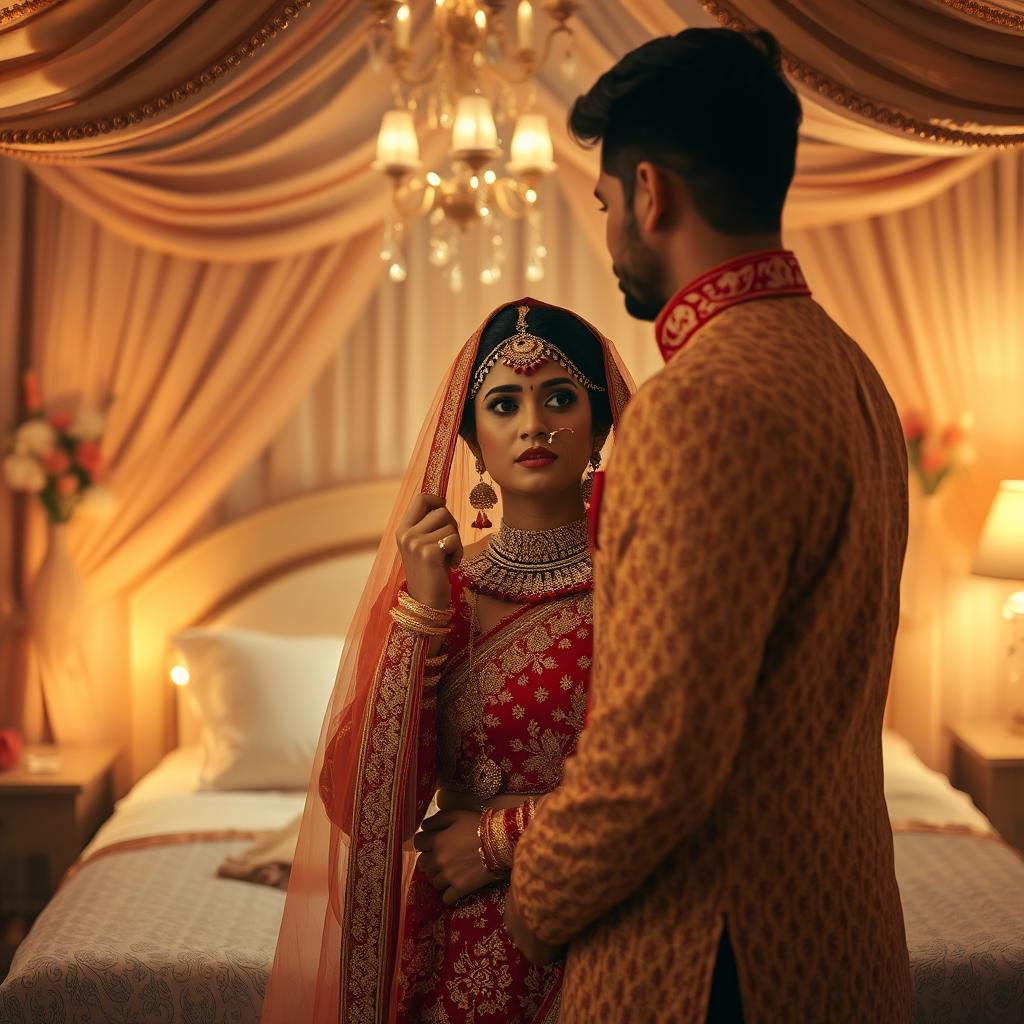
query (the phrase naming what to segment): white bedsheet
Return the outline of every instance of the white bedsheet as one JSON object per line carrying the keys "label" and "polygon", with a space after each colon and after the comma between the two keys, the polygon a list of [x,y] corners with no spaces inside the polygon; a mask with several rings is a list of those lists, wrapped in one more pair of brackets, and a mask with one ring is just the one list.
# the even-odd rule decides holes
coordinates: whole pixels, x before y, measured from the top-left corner
{"label": "white bedsheet", "polygon": [[129,793],[117,803],[114,815],[103,825],[83,852],[84,857],[112,844],[143,837],[185,832],[200,832],[230,830],[260,831],[280,828],[301,813],[305,797],[302,791],[200,791],[199,784],[201,749],[192,747],[174,750],[135,785]]}
{"label": "white bedsheet", "polygon": [[[280,828],[302,812],[304,792],[256,791],[200,791],[199,786],[201,751],[197,746],[172,751],[117,804],[114,816],[105,823],[83,853],[87,855],[112,844],[133,838],[181,832],[216,831],[228,829],[259,831]],[[992,832],[991,825],[965,794],[954,789],[946,777],[927,768],[917,757],[906,740],[888,729],[883,735],[885,794],[891,820],[903,824],[910,822],[939,826],[962,826]]]}
{"label": "white bedsheet", "polygon": [[975,806],[967,795],[955,789],[945,775],[927,768],[914,753],[909,743],[900,735],[887,729],[883,734],[883,755],[885,796],[891,821],[898,824],[911,822],[937,826],[967,827],[986,832],[994,831],[988,820]]}

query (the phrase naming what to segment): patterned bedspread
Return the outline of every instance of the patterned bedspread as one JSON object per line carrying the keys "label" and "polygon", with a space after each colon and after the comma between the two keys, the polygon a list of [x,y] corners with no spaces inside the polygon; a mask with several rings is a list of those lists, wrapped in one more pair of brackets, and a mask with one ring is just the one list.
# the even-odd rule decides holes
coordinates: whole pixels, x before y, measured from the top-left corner
{"label": "patterned bedspread", "polygon": [[[7,981],[0,988],[1,1024],[215,1024],[257,1024],[283,907],[281,891],[216,877],[217,864],[247,839],[152,847],[100,856],[67,882],[20,948]],[[896,861],[916,986],[918,1024],[1020,1024],[1024,1019],[1024,860],[999,841],[974,836],[910,832],[896,835]]]}
{"label": "patterned bedspread", "polygon": [[895,840],[896,865],[915,983],[917,1024],[1018,1024],[1024,1021],[1024,858],[997,839],[938,833],[897,833]]}
{"label": "patterned bedspread", "polygon": [[257,1024],[283,909],[285,895],[277,889],[216,877],[216,868],[226,855],[250,844],[252,839],[161,846],[102,855],[70,878],[38,920],[18,952],[10,974],[0,990],[0,1020],[5,1024],[211,1024],[223,1022]]}

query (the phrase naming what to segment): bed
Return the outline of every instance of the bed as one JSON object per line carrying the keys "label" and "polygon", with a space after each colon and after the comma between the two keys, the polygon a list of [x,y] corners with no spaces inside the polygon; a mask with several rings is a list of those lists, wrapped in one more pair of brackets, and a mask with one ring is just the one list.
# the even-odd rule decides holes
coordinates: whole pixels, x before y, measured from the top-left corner
{"label": "bed", "polygon": [[[291,782],[286,786],[253,788],[235,783],[266,782],[267,761],[217,764],[212,786],[209,749],[200,744],[201,686],[174,687],[168,680],[172,636],[186,645],[212,645],[218,672],[239,692],[268,693],[284,670],[275,658],[316,657],[322,686],[329,686],[343,632],[373,555],[372,524],[382,522],[394,494],[391,483],[339,488],[282,504],[231,525],[182,554],[132,598],[133,697],[142,718],[132,751],[135,783],[87,848],[18,951],[0,993],[1,1024],[106,1024],[230,1022],[253,1024],[258,1020],[285,898],[278,889],[216,876],[219,864],[261,835],[294,820],[304,801],[302,760],[277,765],[271,778]],[[903,739],[890,732],[883,737],[887,805],[894,825],[897,873],[903,901],[917,997],[918,1022],[1005,1024],[1024,1022],[1024,860],[996,836],[984,816],[941,775],[926,768]],[[234,675],[223,671],[225,637],[234,635],[250,660],[237,656]],[[230,712],[230,700],[219,698],[210,714]]]}

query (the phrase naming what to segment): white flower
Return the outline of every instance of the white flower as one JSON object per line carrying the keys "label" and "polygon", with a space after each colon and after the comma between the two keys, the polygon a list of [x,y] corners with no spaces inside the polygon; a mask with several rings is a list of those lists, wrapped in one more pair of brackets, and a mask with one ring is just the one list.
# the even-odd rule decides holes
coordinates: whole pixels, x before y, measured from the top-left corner
{"label": "white flower", "polygon": [[52,426],[44,419],[36,418],[27,421],[18,428],[15,435],[15,451],[21,454],[31,454],[41,456],[45,456],[51,453],[56,445],[57,436]]}
{"label": "white flower", "polygon": [[94,485],[84,489],[76,506],[76,514],[95,521],[105,521],[110,519],[116,511],[118,503],[115,494],[109,487],[102,485]]}
{"label": "white flower", "polygon": [[68,429],[70,436],[83,440],[98,440],[102,434],[105,426],[105,416],[100,410],[85,409],[78,413]]}
{"label": "white flower", "polygon": [[47,480],[46,473],[36,458],[30,455],[13,453],[7,456],[3,462],[3,472],[8,485],[15,490],[37,493],[45,488]]}

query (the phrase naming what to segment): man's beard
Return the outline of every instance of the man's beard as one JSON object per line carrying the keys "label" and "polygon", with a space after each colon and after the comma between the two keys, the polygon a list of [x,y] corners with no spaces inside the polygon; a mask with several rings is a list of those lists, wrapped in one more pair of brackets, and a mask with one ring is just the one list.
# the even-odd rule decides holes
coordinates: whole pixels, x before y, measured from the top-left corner
{"label": "man's beard", "polygon": [[630,315],[637,319],[645,321],[655,321],[668,300],[661,292],[659,285],[661,269],[653,252],[645,245],[640,237],[635,222],[631,219],[627,226],[627,245],[624,263],[628,261],[628,267],[613,267],[625,297],[625,308]]}

